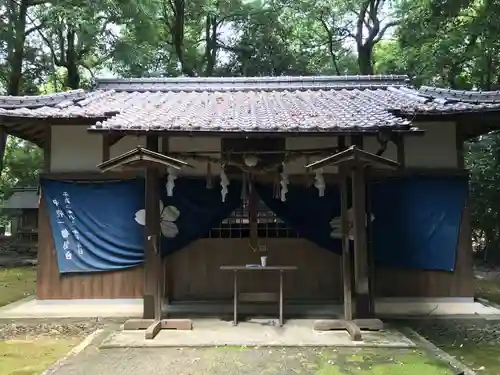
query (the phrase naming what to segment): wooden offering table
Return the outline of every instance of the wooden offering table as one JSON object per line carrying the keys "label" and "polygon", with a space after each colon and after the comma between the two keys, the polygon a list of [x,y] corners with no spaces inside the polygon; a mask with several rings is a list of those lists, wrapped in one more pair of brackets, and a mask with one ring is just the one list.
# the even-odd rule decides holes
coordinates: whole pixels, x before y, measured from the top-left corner
{"label": "wooden offering table", "polygon": [[233,271],[234,280],[234,314],[233,325],[237,325],[238,323],[238,272],[250,271],[257,272],[272,271],[279,272],[279,323],[280,327],[283,326],[283,275],[284,271],[290,271],[297,270],[297,266],[276,266],[245,265],[241,266],[221,266],[220,269],[222,270]]}

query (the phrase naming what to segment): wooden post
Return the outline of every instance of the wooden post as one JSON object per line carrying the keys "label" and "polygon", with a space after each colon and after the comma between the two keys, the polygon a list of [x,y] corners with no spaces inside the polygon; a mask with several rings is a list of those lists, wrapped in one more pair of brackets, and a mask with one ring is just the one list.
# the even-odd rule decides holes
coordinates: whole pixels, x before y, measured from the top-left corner
{"label": "wooden post", "polygon": [[349,223],[347,214],[348,206],[348,176],[343,168],[340,169],[340,185],[341,207],[341,220],[342,242],[342,269],[343,289],[344,319],[347,320],[352,320],[353,316],[352,313],[352,287],[351,270],[352,266],[351,261],[350,243],[349,234]]}
{"label": "wooden post", "polygon": [[457,168],[462,171],[465,167],[464,156],[464,143],[466,139],[464,135],[464,132],[462,127],[460,123],[457,123],[455,127],[456,137],[456,148]]}
{"label": "wooden post", "polygon": [[397,151],[397,161],[399,164],[399,169],[404,169],[405,167],[405,148],[404,139],[402,134],[394,134],[393,132],[392,137],[394,143],[395,143]]}
{"label": "wooden post", "polygon": [[[253,183],[253,178],[249,173],[248,177],[248,208],[250,228],[250,246],[258,252],[258,232],[257,211],[258,199]],[[244,183],[247,183],[245,180]]]}
{"label": "wooden post", "polygon": [[373,225],[372,218],[371,195],[371,169],[368,165],[365,169],[365,207],[366,227],[367,249],[368,277],[369,303],[369,316],[370,318],[374,317],[375,313],[375,268],[373,252]]}
{"label": "wooden post", "polygon": [[[172,275],[168,272],[169,266],[169,260],[167,256],[163,257],[162,274],[163,279],[162,290],[162,297],[164,301],[168,306],[171,300],[171,295],[173,288],[173,284],[174,280],[172,279]],[[161,141],[161,153],[164,155],[168,155],[169,151],[169,137],[165,136],[162,136]]]}
{"label": "wooden post", "polygon": [[4,126],[0,126],[0,176],[2,172],[4,167],[4,159],[6,146],[7,140],[8,135]]}
{"label": "wooden post", "polygon": [[51,166],[51,140],[52,136],[51,127],[50,125],[46,125],[44,132],[43,155],[43,163],[44,161],[43,171],[46,173],[50,172]]}
{"label": "wooden post", "polygon": [[[340,187],[341,211],[342,254],[342,269],[343,291],[344,320],[353,320],[352,305],[352,255],[350,250],[349,227],[349,222],[347,214],[348,208],[348,193],[349,181],[348,170],[344,167],[339,167]],[[338,152],[342,151],[346,149],[345,136],[338,136]]]}
{"label": "wooden post", "polygon": [[[154,319],[159,320],[161,313],[161,300],[159,283],[160,273],[158,264],[162,264],[160,256],[155,252],[159,250],[158,243],[160,220],[159,203],[160,199],[158,170],[149,166],[146,170],[145,187],[145,207],[146,211],[145,240],[145,258],[144,269],[145,279],[144,302],[144,319]],[[158,152],[158,136],[152,135],[147,135],[146,148],[152,151]]]}
{"label": "wooden post", "polygon": [[109,134],[103,134],[102,137],[102,161],[108,161],[110,158],[111,138]]}
{"label": "wooden post", "polygon": [[356,318],[367,318],[370,314],[369,281],[367,246],[366,219],[365,172],[363,167],[356,165],[352,173],[353,193],[352,199],[353,201],[353,214],[354,218],[353,222],[354,242],[354,268],[355,280],[356,302]]}

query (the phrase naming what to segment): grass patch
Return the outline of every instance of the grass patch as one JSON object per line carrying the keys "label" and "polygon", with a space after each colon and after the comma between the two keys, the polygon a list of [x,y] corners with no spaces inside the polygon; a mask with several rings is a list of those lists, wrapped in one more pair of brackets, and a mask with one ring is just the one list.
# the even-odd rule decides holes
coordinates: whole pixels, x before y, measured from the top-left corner
{"label": "grass patch", "polygon": [[482,375],[496,375],[500,374],[500,345],[492,345],[481,344],[477,345],[465,345],[461,347],[453,346],[446,346],[442,348],[470,368],[477,371],[479,370]]}
{"label": "grass patch", "polygon": [[[454,374],[450,366],[424,351],[412,349],[380,348],[316,348],[306,347],[261,348],[243,347],[236,351],[232,348],[221,347],[214,350],[208,349],[200,353],[202,367],[211,369],[200,372],[206,374],[235,373],[265,375],[289,374],[314,375],[449,375]],[[205,363],[203,358],[210,359],[210,367]]]}
{"label": "grass patch", "polygon": [[494,279],[475,279],[475,283],[476,291],[475,293],[476,297],[480,297],[488,300],[492,302],[500,304],[500,280]]}
{"label": "grass patch", "polygon": [[10,303],[34,294],[36,289],[36,267],[16,267],[12,268],[0,269],[0,307]]}
{"label": "grass patch", "polygon": [[423,374],[430,375],[454,375],[449,365],[419,350],[407,349],[378,349],[364,348],[362,349],[345,349],[339,350],[335,356],[322,355],[322,360],[319,368],[315,375],[419,375]]}
{"label": "grass patch", "polygon": [[39,375],[60,358],[67,354],[71,348],[77,344],[79,340],[75,338],[43,338],[31,341],[23,340],[18,340],[0,341],[0,375]]}
{"label": "grass patch", "polygon": [[[431,341],[437,346],[446,352],[454,356],[461,362],[473,370],[477,371],[482,375],[496,375],[500,374],[500,324],[496,322],[468,321],[462,321],[455,319],[448,321],[435,321],[431,323],[415,322],[412,328]],[[475,279],[475,295],[488,300],[492,302],[500,304],[500,279]]]}

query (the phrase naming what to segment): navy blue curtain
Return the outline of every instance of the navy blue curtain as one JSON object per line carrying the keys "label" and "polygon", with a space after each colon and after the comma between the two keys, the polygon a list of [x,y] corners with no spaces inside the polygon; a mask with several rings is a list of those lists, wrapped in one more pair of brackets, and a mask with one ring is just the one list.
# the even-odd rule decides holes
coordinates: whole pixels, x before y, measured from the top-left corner
{"label": "navy blue curtain", "polygon": [[455,260],[462,214],[468,195],[468,181],[466,177],[410,177],[387,180],[372,185],[372,210],[375,217],[373,224],[373,242],[375,263],[380,266],[406,268],[453,271],[455,266]]}
{"label": "navy blue curtain", "polygon": [[212,189],[207,189],[205,179],[187,178],[177,178],[175,182],[173,196],[169,197],[164,188],[166,180],[162,182],[164,193],[162,198],[163,206],[161,224],[162,231],[161,242],[161,250],[163,255],[167,255],[184,247],[193,241],[201,237],[231,214],[241,203],[241,183],[237,181],[231,181],[228,187],[228,193],[224,202],[222,202],[221,189],[219,185],[215,185]]}
{"label": "navy blue curtain", "polygon": [[282,202],[279,198],[274,198],[274,189],[272,185],[256,184],[256,191],[264,203],[280,218],[288,225],[299,232],[300,236],[307,239],[328,250],[341,254],[342,250],[339,237],[340,231],[340,226],[331,221],[337,218],[336,223],[340,225],[340,192],[337,186],[327,186],[323,197],[320,197],[317,189],[313,186],[309,187],[292,184],[288,185],[288,192],[286,196],[286,201]]}
{"label": "navy blue curtain", "polygon": [[144,228],[135,221],[136,212],[144,207],[144,180],[133,180],[114,182],[102,182],[84,183],[57,181],[48,179],[41,179],[41,189],[48,211],[60,273],[88,272],[105,271],[129,268],[143,263],[144,257]]}
{"label": "navy blue curtain", "polygon": [[[371,188],[374,262],[379,266],[401,268],[454,271],[455,260],[462,214],[468,196],[468,180],[464,177],[400,177],[372,184]],[[341,254],[340,227],[340,192],[336,186],[327,186],[325,197],[319,197],[317,188],[312,187],[308,188],[300,185],[289,185],[289,192],[285,203],[273,197],[273,187],[269,185],[256,185],[257,191],[264,203],[278,216],[305,238],[328,250]]]}

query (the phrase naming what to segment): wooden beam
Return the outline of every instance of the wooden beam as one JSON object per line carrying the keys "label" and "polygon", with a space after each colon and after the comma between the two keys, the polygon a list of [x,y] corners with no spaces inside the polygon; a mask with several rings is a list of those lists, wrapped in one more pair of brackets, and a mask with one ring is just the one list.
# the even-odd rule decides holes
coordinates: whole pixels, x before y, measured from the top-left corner
{"label": "wooden beam", "polygon": [[355,135],[351,135],[351,145],[355,145],[356,146],[360,149],[363,149],[364,147],[364,142],[363,135],[359,134],[353,134]]}
{"label": "wooden beam", "polygon": [[[158,274],[158,268],[157,263],[161,262],[159,256],[156,252],[158,249],[158,236],[160,232],[159,223],[160,214],[159,209],[160,194],[159,193],[159,176],[158,169],[146,168],[145,195],[146,220],[145,231],[145,259],[144,270],[145,280],[144,303],[144,313],[143,317],[146,319],[155,319],[159,320],[158,313],[158,307],[161,307],[159,299]],[[154,152],[158,152],[158,136],[151,135],[147,137],[147,149]]]}
{"label": "wooden beam", "polygon": [[[174,281],[173,278],[173,273],[169,273],[170,260],[166,255],[161,263],[162,270],[162,274],[161,272],[163,284],[162,287],[162,295],[167,305],[170,303],[172,295]],[[164,155],[168,155],[169,151],[169,137],[165,136],[161,138],[161,153]],[[168,305],[166,314],[168,314]]]}
{"label": "wooden beam", "polygon": [[360,328],[354,321],[342,320],[337,320],[331,319],[333,320],[318,320],[314,322],[313,327],[314,331],[320,331],[343,330],[347,330],[353,341],[362,341],[362,334]]}
{"label": "wooden beam", "polygon": [[150,150],[141,146],[139,146],[129,151],[97,165],[97,168],[104,172],[122,169],[135,169],[152,168],[164,170],[164,169],[169,167],[178,170],[185,166],[194,168],[187,163],[181,160],[172,158],[168,156]]}
{"label": "wooden beam", "polygon": [[161,153],[165,155],[167,155],[169,151],[169,137],[163,136],[161,139]]}
{"label": "wooden beam", "polygon": [[372,171],[370,166],[365,167],[365,207],[367,248],[368,277],[369,303],[369,317],[373,317],[375,313],[375,300],[374,296],[375,286],[375,267],[373,251],[373,223],[371,219],[372,217],[371,192],[371,177]]}
{"label": "wooden beam", "polygon": [[111,136],[108,134],[103,134],[102,137],[102,162],[105,162],[109,160],[110,158],[111,140]]}
{"label": "wooden beam", "polygon": [[[343,292],[344,318],[346,320],[352,320],[353,316],[352,309],[352,255],[350,250],[349,227],[349,222],[347,214],[348,208],[348,196],[349,182],[348,169],[344,166],[340,166],[339,171],[340,198],[341,200],[341,222],[342,244],[342,270]],[[340,153],[347,148],[345,136],[338,136],[338,147]]]}
{"label": "wooden beam", "polygon": [[346,141],[345,136],[338,136],[338,150],[341,151],[345,150],[346,148]]}
{"label": "wooden beam", "polygon": [[151,340],[155,338],[156,336],[160,331],[162,327],[162,325],[161,320],[155,320],[146,330],[145,335],[145,339],[147,340]]}
{"label": "wooden beam", "polygon": [[341,220],[342,242],[342,269],[343,291],[344,317],[345,320],[352,320],[353,316],[352,311],[352,277],[351,269],[352,271],[351,257],[349,233],[349,225],[347,213],[348,207],[348,176],[344,167],[341,167],[340,174],[341,177],[340,182],[341,208]]}
{"label": "wooden beam", "polygon": [[390,159],[365,151],[357,146],[354,145],[345,150],[318,161],[305,166],[308,169],[318,169],[328,165],[347,165],[356,166],[362,164],[377,166],[383,168],[397,169],[399,167],[398,163]]}
{"label": "wooden beam", "polygon": [[46,125],[44,131],[43,153],[44,163],[43,171],[46,173],[49,173],[51,169],[51,159],[52,137],[52,130],[50,125]]}
{"label": "wooden beam", "polygon": [[6,146],[7,140],[8,135],[4,126],[0,126],[0,176],[3,171],[4,165],[4,159]]}
{"label": "wooden beam", "polygon": [[396,146],[397,152],[397,162],[399,163],[399,167],[400,169],[404,169],[406,165],[405,162],[405,145],[403,135],[399,134],[393,134],[392,133],[391,138],[393,142]]}
{"label": "wooden beam", "polygon": [[465,168],[464,151],[464,143],[466,139],[463,127],[458,123],[455,126],[455,136],[457,164],[457,168],[459,169],[463,169]]}
{"label": "wooden beam", "polygon": [[353,195],[352,193],[353,207],[353,214],[354,218],[353,222],[354,242],[354,271],[355,281],[356,303],[356,318],[365,318],[370,317],[369,278],[367,248],[366,217],[366,196],[365,171],[360,167],[355,167],[352,173]]}
{"label": "wooden beam", "polygon": [[254,187],[252,176],[249,173],[248,177],[249,181],[244,181],[244,183],[248,183],[248,211],[250,227],[250,246],[254,249],[258,250],[258,232],[257,213],[258,197]]}

